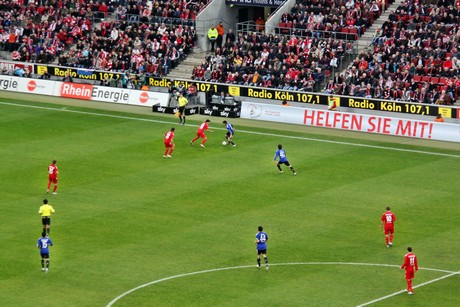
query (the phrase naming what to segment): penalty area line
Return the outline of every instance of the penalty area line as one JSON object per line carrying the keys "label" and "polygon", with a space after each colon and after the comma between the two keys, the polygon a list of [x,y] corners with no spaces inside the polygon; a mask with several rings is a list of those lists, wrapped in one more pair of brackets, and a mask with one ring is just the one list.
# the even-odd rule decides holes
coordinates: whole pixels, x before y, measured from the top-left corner
{"label": "penalty area line", "polygon": [[[382,301],[389,298],[393,297],[402,293],[406,293],[406,290],[402,290],[382,297],[365,303],[359,305],[356,307],[360,307],[370,305],[374,303]],[[426,282],[415,286],[412,288],[419,288],[438,281],[448,278],[452,276],[460,274],[460,272],[454,272],[449,274]]]}
{"label": "penalty area line", "polygon": [[[371,148],[375,149],[414,153],[438,156],[460,158],[460,155],[451,154],[408,149],[391,147],[348,142],[306,137],[261,132],[245,130],[238,130],[239,133],[245,133],[249,134],[294,139],[334,144],[359,147]],[[122,119],[157,123],[170,125],[175,123],[167,121],[144,118],[135,117],[110,114],[106,114],[94,112],[73,110],[62,108],[56,108],[25,104],[4,102],[0,100],[0,105],[7,105],[21,107],[25,107],[46,110],[51,110],[60,112],[64,112],[96,116]],[[220,130],[226,130],[225,128],[213,127],[213,129]],[[196,125],[185,124],[188,126],[194,126]]]}

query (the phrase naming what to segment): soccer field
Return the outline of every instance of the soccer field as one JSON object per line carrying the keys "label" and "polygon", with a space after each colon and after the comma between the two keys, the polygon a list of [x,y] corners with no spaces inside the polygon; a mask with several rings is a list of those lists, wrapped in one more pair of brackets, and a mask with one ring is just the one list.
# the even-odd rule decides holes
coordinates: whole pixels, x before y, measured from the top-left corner
{"label": "soccer field", "polygon": [[[460,212],[458,194],[460,179],[460,148],[454,144],[451,150],[382,141],[311,134],[295,125],[278,130],[279,125],[264,123],[256,126],[243,120],[236,120],[235,147],[221,146],[225,133],[221,118],[212,118],[205,150],[189,143],[204,117],[189,117],[187,126],[178,126],[176,118],[150,114],[135,114],[17,100],[0,99],[1,174],[2,210],[0,268],[0,306],[30,306],[38,304],[51,306],[272,306],[460,306]],[[49,274],[41,273],[40,256],[36,244],[42,229],[38,210],[44,198],[48,198],[56,210],[51,223],[51,264]],[[412,246],[421,267],[414,279],[415,296],[402,293],[406,286],[403,271],[399,269],[408,246]],[[270,270],[256,269],[255,235],[260,224],[269,235],[268,247]],[[393,248],[386,247],[379,220],[388,205],[397,216]],[[283,174],[278,173],[272,157],[281,142],[297,172],[295,177],[286,166]],[[46,194],[47,167],[54,158],[59,168],[59,186],[57,195]],[[176,127],[176,148],[171,159],[163,159],[163,134],[172,127]]]}

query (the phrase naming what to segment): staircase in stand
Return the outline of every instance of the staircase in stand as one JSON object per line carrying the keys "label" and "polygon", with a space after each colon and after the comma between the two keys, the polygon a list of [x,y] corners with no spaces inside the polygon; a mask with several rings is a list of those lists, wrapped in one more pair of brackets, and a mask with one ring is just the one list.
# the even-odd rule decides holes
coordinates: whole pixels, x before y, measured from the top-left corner
{"label": "staircase in stand", "polygon": [[371,51],[374,49],[371,45],[374,36],[377,29],[381,28],[384,22],[387,21],[391,11],[394,11],[405,1],[401,0],[397,0],[390,5],[384,12],[382,12],[378,19],[375,20],[371,27],[367,29],[365,33],[357,40],[358,46],[358,54],[360,54],[363,50],[367,51]]}
{"label": "staircase in stand", "polygon": [[208,53],[203,51],[199,48],[195,47],[192,53],[189,54],[186,59],[180,62],[178,66],[171,70],[166,77],[172,79],[190,79],[192,75],[193,70],[195,66],[200,66],[205,60],[205,58]]}

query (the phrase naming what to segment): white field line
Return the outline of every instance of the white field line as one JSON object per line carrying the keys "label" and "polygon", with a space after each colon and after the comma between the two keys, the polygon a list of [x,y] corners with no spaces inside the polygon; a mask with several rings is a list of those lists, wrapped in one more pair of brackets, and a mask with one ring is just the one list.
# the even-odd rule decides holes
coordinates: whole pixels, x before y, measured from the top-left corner
{"label": "white field line", "polygon": [[[460,155],[433,152],[390,147],[348,142],[327,140],[314,138],[268,133],[244,130],[238,130],[238,133],[245,133],[257,135],[279,137],[302,140],[319,142],[337,144],[351,146],[362,147],[394,151],[416,153],[420,154],[440,156],[447,157],[460,158]],[[169,121],[165,121],[153,119],[142,118],[109,114],[105,114],[86,111],[69,110],[65,108],[55,108],[40,106],[19,104],[19,103],[0,102],[0,105],[7,105],[40,109],[81,114],[97,116],[132,120],[139,121],[160,123],[169,125],[173,123]],[[213,127],[216,130],[226,130],[225,128]],[[195,125],[191,125],[187,124],[187,126],[197,126]]]}
{"label": "white field line", "polygon": [[[110,307],[119,300],[124,297],[140,289],[169,280],[190,276],[195,275],[227,270],[240,269],[251,268],[255,268],[255,265],[246,265],[244,266],[240,266],[221,268],[212,269],[181,274],[176,275],[167,277],[146,283],[131,289],[123,293],[115,298],[110,302],[105,307]],[[386,267],[399,268],[399,265],[383,264],[362,263],[346,262],[294,262],[292,263],[286,263],[270,264],[270,266],[280,266],[303,265],[344,265],[367,266],[379,266]],[[414,287],[415,288],[454,275],[459,273],[446,270],[430,268],[418,268],[421,270],[426,270],[449,273],[451,274],[445,276]],[[389,297],[399,294],[405,291],[400,291],[395,294],[388,296]],[[385,298],[377,299],[379,300],[386,299]]]}
{"label": "white field line", "polygon": [[[396,292],[382,297],[365,303],[358,305],[358,307],[366,306],[372,304],[386,299],[400,294],[402,293],[406,293],[406,290],[402,290],[397,292]],[[413,289],[417,288],[430,284],[437,281],[442,280],[455,275],[460,274],[460,272],[454,272],[449,274],[426,282],[412,287],[415,288]]]}

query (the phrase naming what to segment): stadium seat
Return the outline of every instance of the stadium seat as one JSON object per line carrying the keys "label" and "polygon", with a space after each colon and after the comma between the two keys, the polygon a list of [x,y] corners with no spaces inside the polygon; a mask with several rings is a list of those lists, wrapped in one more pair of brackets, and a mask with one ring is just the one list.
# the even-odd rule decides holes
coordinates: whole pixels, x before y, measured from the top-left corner
{"label": "stadium seat", "polygon": [[350,39],[357,40],[358,38],[358,29],[356,28],[349,28],[349,32],[347,32],[353,35],[349,36],[352,38]]}
{"label": "stadium seat", "polygon": [[288,34],[289,32],[289,30],[287,26],[287,23],[281,22],[279,23],[280,33],[283,34]]}
{"label": "stadium seat", "polygon": [[448,83],[448,79],[443,77],[441,77],[440,76],[439,81],[438,83],[442,85],[446,85]]}
{"label": "stadium seat", "polygon": [[414,75],[414,77],[413,78],[415,82],[421,82],[422,81],[422,77],[418,75]]}

